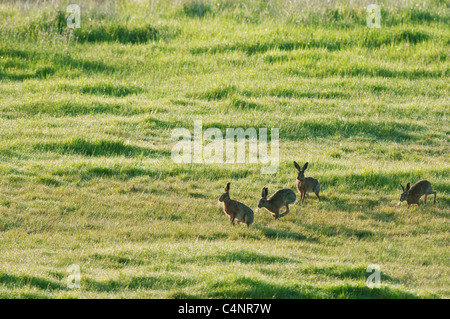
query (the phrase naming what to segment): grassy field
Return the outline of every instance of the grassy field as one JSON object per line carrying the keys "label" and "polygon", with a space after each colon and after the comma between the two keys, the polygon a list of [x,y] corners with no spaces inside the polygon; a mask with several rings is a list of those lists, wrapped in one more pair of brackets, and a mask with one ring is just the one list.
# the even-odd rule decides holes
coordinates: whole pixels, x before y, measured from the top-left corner
{"label": "grassy field", "polygon": [[[450,212],[449,112],[450,108],[450,9],[449,1],[381,1],[381,29],[366,27],[368,1],[285,2],[280,0],[146,1],[91,2],[80,0],[81,28],[71,31],[65,27],[67,2],[56,1],[31,5],[23,1],[0,2],[0,298],[450,298],[449,216]],[[261,164],[175,164],[171,158],[173,128],[186,128],[193,132],[194,120],[201,120],[205,128],[280,128],[280,167],[275,175],[261,175]],[[267,211],[259,210],[252,225],[231,226],[218,201],[227,182],[231,182],[231,196],[256,210],[262,187],[269,187],[269,194],[280,188],[296,188],[293,161],[310,163],[307,174],[320,180],[322,202],[312,194],[303,205],[297,201],[287,216],[275,221]],[[407,209],[405,202],[398,206],[402,184],[427,178],[437,192],[437,202]],[[381,288],[366,287],[368,264],[379,264],[381,272]],[[68,289],[68,265],[81,266],[81,289]]]}

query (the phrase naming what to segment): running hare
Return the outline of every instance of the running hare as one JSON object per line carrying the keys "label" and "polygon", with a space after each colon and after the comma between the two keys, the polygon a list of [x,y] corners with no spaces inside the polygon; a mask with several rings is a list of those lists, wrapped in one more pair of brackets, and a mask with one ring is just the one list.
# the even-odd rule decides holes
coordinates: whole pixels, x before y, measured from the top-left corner
{"label": "running hare", "polygon": [[220,196],[219,201],[223,203],[223,209],[225,214],[230,217],[230,221],[233,226],[235,218],[240,224],[242,222],[247,224],[247,226],[253,223],[254,215],[253,210],[244,204],[234,200],[231,200],[229,194],[230,186],[228,182],[225,188],[225,192]]}
{"label": "running hare", "polygon": [[[289,213],[289,204],[294,204],[296,200],[296,196],[294,192],[290,189],[283,189],[279,190],[271,196],[272,197],[267,198],[268,194],[268,188],[264,187],[262,190],[262,197],[259,201],[258,208],[264,208],[271,212],[272,216],[277,219],[286,215]],[[283,207],[286,207],[286,211],[280,215],[280,212]]]}
{"label": "running hare", "polygon": [[302,204],[307,194],[308,193],[314,192],[316,195],[319,201],[320,201],[319,193],[320,191],[320,186],[319,181],[311,177],[305,177],[304,173],[306,169],[308,166],[308,162],[305,163],[302,169],[300,167],[297,162],[294,161],[294,165],[298,172],[296,183],[296,185],[297,189],[301,196],[301,197]]}
{"label": "running hare", "polygon": [[408,207],[412,204],[416,204],[420,207],[420,203],[419,201],[421,196],[425,195],[424,200],[425,205],[427,201],[427,195],[434,194],[434,205],[436,202],[436,191],[433,191],[432,186],[430,182],[426,180],[422,180],[415,183],[412,187],[408,181],[406,189],[400,184],[403,191],[400,198],[400,203],[406,200]]}

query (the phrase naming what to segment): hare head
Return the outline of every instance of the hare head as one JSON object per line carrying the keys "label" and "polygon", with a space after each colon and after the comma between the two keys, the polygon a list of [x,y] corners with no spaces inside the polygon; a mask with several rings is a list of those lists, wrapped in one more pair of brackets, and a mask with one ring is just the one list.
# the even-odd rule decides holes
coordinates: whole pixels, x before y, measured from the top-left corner
{"label": "hare head", "polygon": [[300,167],[296,161],[294,161],[294,165],[298,172],[297,179],[300,180],[305,178],[305,177],[304,173],[308,166],[308,162],[305,163],[303,167],[304,168],[300,168]]}
{"label": "hare head", "polygon": [[230,199],[229,194],[230,186],[230,182],[228,183],[227,184],[225,188],[225,192],[220,196],[219,201],[219,202],[223,202]]}
{"label": "hare head", "polygon": [[262,197],[259,202],[258,204],[258,208],[261,208],[266,206],[267,204],[268,188],[264,187],[262,190],[262,195],[261,195]]}
{"label": "hare head", "polygon": [[407,183],[406,188],[406,189],[402,186],[404,185],[399,184],[401,187],[403,191],[403,192],[400,197],[400,202],[402,202],[406,200],[407,200],[409,193],[410,187],[410,183]]}

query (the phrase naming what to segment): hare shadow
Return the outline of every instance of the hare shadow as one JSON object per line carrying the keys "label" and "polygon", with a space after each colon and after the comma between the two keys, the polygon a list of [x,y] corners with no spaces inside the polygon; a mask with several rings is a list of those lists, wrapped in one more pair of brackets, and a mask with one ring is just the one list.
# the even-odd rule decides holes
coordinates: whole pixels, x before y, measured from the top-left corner
{"label": "hare shadow", "polygon": [[323,235],[327,237],[337,237],[341,236],[349,238],[356,238],[360,240],[370,240],[376,236],[374,232],[367,230],[354,229],[340,225],[320,225],[306,224],[302,224],[302,226],[310,230],[315,234],[318,234],[319,236]]}
{"label": "hare shadow", "polygon": [[2,284],[9,288],[24,287],[28,286],[34,288],[42,290],[67,290],[67,287],[61,283],[44,278],[35,276],[25,275],[14,275],[6,273],[0,273],[0,284]]}
{"label": "hare shadow", "polygon": [[260,231],[261,231],[264,237],[270,239],[290,239],[300,241],[314,242],[318,242],[318,240],[314,238],[310,237],[308,237],[298,232],[293,232],[295,231],[277,229],[255,225],[255,228]]}
{"label": "hare shadow", "polygon": [[[385,287],[373,289],[363,285],[355,285],[350,283],[322,288],[317,286],[309,285],[305,285],[300,287],[292,286],[286,286],[281,284],[269,282],[265,280],[245,277],[239,277],[231,282],[222,280],[210,284],[208,291],[207,297],[212,298],[254,298],[271,299],[275,298],[282,299],[308,299],[329,297],[334,298],[354,298],[358,299],[363,298],[384,298],[393,299],[400,298],[417,299],[418,297],[410,292],[395,288]],[[182,297],[196,298],[196,295]]]}

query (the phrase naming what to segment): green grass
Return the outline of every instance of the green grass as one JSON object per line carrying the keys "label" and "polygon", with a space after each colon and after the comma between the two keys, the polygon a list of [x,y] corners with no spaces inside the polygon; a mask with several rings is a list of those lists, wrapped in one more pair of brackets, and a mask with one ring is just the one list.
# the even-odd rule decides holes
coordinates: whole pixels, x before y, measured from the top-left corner
{"label": "green grass", "polygon": [[[155,1],[79,2],[82,10],[81,28],[72,32],[65,27],[67,1],[56,2],[56,7],[5,2],[0,5],[0,262],[0,298],[450,298],[449,244],[450,184],[449,143],[449,5],[447,1],[380,2],[382,10],[381,29],[367,29],[365,3],[326,2],[241,1],[241,6],[233,1]],[[276,175],[260,175],[261,164],[176,164],[171,160],[172,128],[192,128],[196,119],[203,121],[203,128],[280,128],[280,167]],[[296,203],[287,216],[275,222],[268,212],[259,210],[252,225],[231,227],[217,201],[227,182],[231,182],[231,196],[255,209],[264,185],[272,193],[283,187],[294,188],[296,173],[293,161],[310,163],[307,174],[320,180],[322,202],[312,194],[303,205]],[[407,209],[405,205],[397,206],[401,184],[427,178],[437,192],[437,202]],[[368,264],[380,264],[382,287],[370,289],[365,284]],[[66,282],[71,263],[81,267],[81,289],[68,289]]]}

